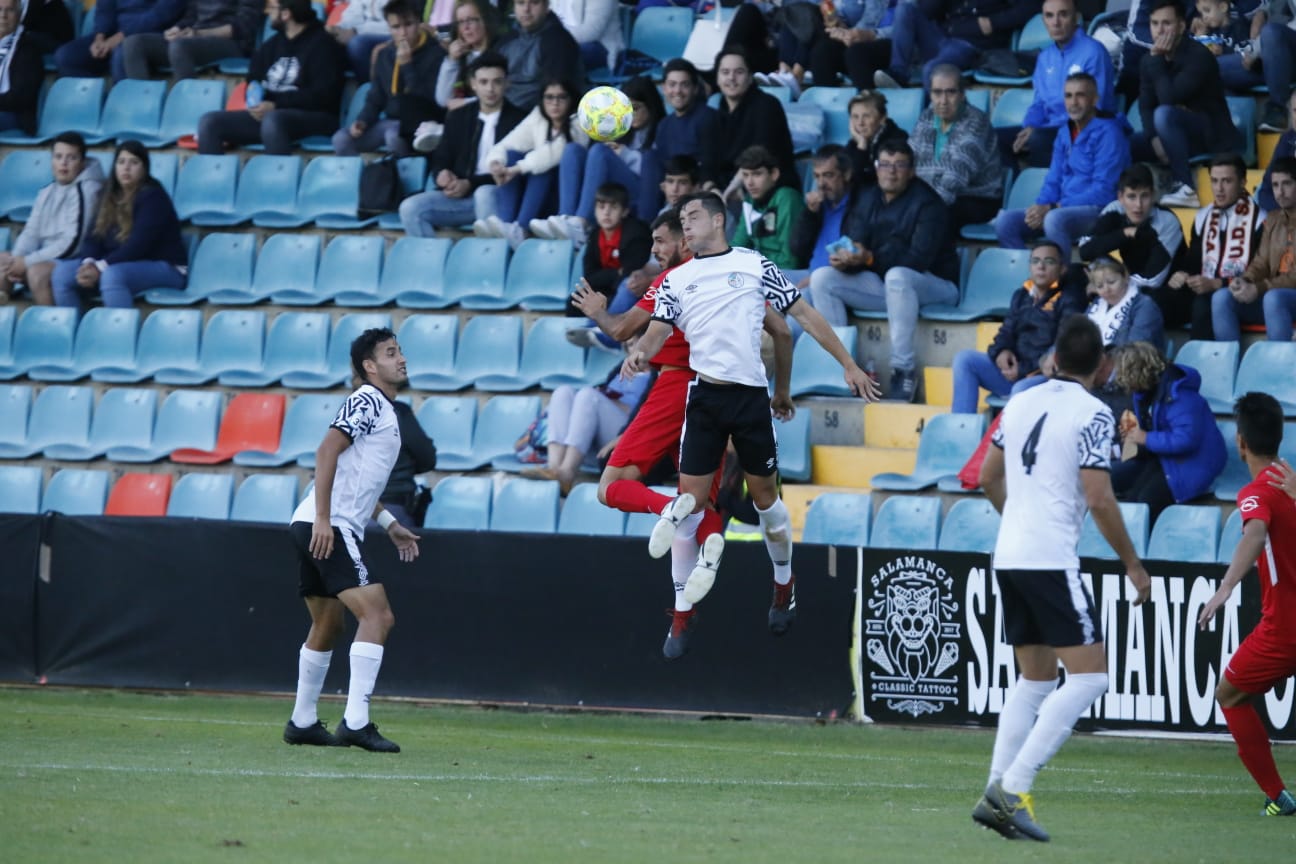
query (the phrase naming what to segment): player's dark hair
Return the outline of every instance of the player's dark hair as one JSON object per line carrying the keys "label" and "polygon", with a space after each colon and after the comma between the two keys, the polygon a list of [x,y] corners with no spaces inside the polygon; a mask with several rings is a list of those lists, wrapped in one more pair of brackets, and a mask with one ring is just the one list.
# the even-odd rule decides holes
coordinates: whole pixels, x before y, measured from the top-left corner
{"label": "player's dark hair", "polygon": [[86,156],[87,148],[86,142],[81,134],[73,131],[66,131],[56,136],[51,143],[51,151],[54,144],[64,144],[73,147],[78,150],[81,159],[84,160]]}
{"label": "player's dark hair", "polygon": [[1234,169],[1238,178],[1244,181],[1246,177],[1247,168],[1244,160],[1238,153],[1221,153],[1213,156],[1209,163],[1209,167],[1230,167]]}
{"label": "player's dark hair", "polygon": [[507,77],[508,71],[508,60],[501,54],[492,50],[486,50],[469,64],[467,72],[470,78],[474,76],[478,70],[489,68],[499,68]]}
{"label": "player's dark hair", "polygon": [[1118,194],[1126,190],[1155,190],[1155,183],[1152,173],[1148,166],[1142,163],[1136,163],[1123,170],[1118,179]]}
{"label": "player's dark hair", "polygon": [[1270,175],[1281,173],[1293,179],[1296,179],[1296,157],[1285,156],[1272,159],[1270,166]]}
{"label": "player's dark hair", "polygon": [[389,17],[396,17],[401,21],[419,21],[422,17],[421,10],[415,7],[411,0],[389,0],[382,8],[382,14],[385,19]]}
{"label": "player's dark hair", "polygon": [[1283,437],[1284,419],[1282,407],[1271,394],[1251,391],[1243,395],[1234,403],[1234,415],[1238,435],[1252,453],[1261,458],[1274,458],[1278,455]]}
{"label": "player's dark hair", "polygon": [[1176,17],[1180,20],[1184,20],[1185,16],[1185,12],[1180,5],[1180,0],[1155,0],[1149,12],[1149,17],[1156,12],[1165,8],[1172,8]]}
{"label": "player's dark hair", "polygon": [[691,193],[680,198],[676,209],[681,213],[685,206],[695,201],[699,202],[704,209],[711,215],[723,215],[727,217],[726,205],[722,198],[713,191]]}
{"label": "player's dark hair", "polygon": [[701,182],[701,175],[699,163],[695,157],[689,154],[681,153],[668,158],[663,164],[662,172],[664,177],[669,176],[688,176],[692,183],[696,185]]}
{"label": "player's dark hair", "polygon": [[649,230],[654,231],[661,227],[665,227],[669,233],[677,237],[682,237],[683,232],[678,213],[674,207],[656,216],[651,225]]}
{"label": "player's dark hair", "polygon": [[396,339],[395,333],[390,328],[370,328],[362,333],[353,340],[350,351],[353,370],[362,381],[367,381],[367,376],[363,366],[365,360],[373,359],[377,345],[388,340]]}
{"label": "player's dark hair", "polygon": [[771,152],[765,146],[757,144],[745,148],[738,156],[734,165],[739,169],[755,170],[760,169],[776,170],[778,166],[777,161]]}
{"label": "player's dark hair", "polygon": [[1058,369],[1065,374],[1078,377],[1085,377],[1093,374],[1098,368],[1104,353],[1101,333],[1097,325],[1084,314],[1073,314],[1064,319],[1059,328],[1056,344],[1055,358]]}
{"label": "player's dark hair", "polygon": [[317,19],[311,0],[280,0],[279,5],[280,9],[288,11],[292,20],[300,24],[307,24]]}
{"label": "player's dark hair", "polygon": [[629,193],[624,185],[614,182],[608,182],[597,187],[595,194],[595,203],[605,202],[618,205],[624,209],[629,209],[630,203]]}

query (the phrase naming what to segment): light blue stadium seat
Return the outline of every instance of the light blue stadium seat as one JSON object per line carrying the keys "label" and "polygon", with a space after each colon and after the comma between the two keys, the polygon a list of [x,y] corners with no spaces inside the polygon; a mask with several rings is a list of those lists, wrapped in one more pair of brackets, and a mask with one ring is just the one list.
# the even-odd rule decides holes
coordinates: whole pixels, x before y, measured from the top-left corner
{"label": "light blue stadium seat", "polygon": [[775,423],[778,445],[779,473],[784,479],[803,482],[811,479],[810,409],[797,410],[791,421]]}
{"label": "light blue stadium seat", "polygon": [[[402,158],[396,161],[402,188],[402,198],[424,191],[427,183],[427,160],[422,155],[418,156]],[[385,230],[399,231],[403,230],[398,211],[393,211],[379,214],[378,227]]]}
{"label": "light blue stadium seat", "polygon": [[199,348],[201,340],[202,312],[195,309],[160,309],[148,315],[140,329],[134,358],[117,362],[101,362],[92,370],[91,377],[94,381],[114,383],[135,383],[153,376],[157,370],[169,367],[194,367],[198,366]]}
{"label": "light blue stadium seat", "polygon": [[1276,370],[1296,370],[1296,342],[1259,341],[1251,345],[1243,355],[1236,379],[1233,394],[1235,399],[1251,391],[1267,392],[1279,401],[1287,417],[1296,416],[1296,376],[1288,374],[1274,374]]}
{"label": "light blue stadium seat", "polygon": [[1228,95],[1226,99],[1234,126],[1244,135],[1244,144],[1241,155],[1248,166],[1254,167],[1257,163],[1256,130],[1257,126],[1255,114],[1256,110],[1256,104],[1253,96],[1238,96]]}
{"label": "light blue stadium seat", "polygon": [[[782,104],[795,154],[813,153],[824,143],[825,131],[828,121],[824,110],[821,106],[810,101],[796,101]],[[717,106],[720,94],[715,93]],[[771,90],[762,86],[763,90]]]}
{"label": "light blue stadium seat", "polygon": [[221,78],[187,79],[176,82],[168,92],[155,135],[140,136],[140,141],[150,148],[170,146],[183,136],[196,134],[199,120],[205,113],[223,110],[225,99],[225,83]]}
{"label": "light blue stadium seat", "polygon": [[69,363],[36,364],[27,370],[28,378],[45,381],[71,381],[86,377],[92,371],[101,366],[121,366],[133,364],[139,327],[140,311],[134,308],[117,308],[97,307],[89,310],[82,318],[78,327],[72,357]]}
{"label": "light blue stadium seat", "polygon": [[10,251],[11,232],[9,227],[7,226],[0,228],[0,251]]}
{"label": "light blue stadium seat", "polygon": [[33,466],[0,465],[0,513],[37,514],[41,512],[41,496],[43,480],[43,473],[41,468]]}
{"label": "light blue stadium seat", "polygon": [[[628,41],[628,47],[655,59],[662,64],[673,58],[682,56],[693,28],[694,14],[692,7],[659,6],[645,8],[636,15]],[[658,68],[648,72],[656,78],[661,78]]]}
{"label": "light blue stadium seat", "polygon": [[254,467],[278,467],[293,463],[308,455],[312,457],[345,399],[339,395],[304,394],[293,399],[286,412],[278,450],[272,453],[248,450],[236,453],[232,460],[236,465]]}
{"label": "light blue stadium seat", "polygon": [[235,204],[239,165],[239,157],[235,155],[207,155],[199,154],[189,158],[184,164],[177,179],[174,200],[175,208],[180,219],[204,226],[229,226],[237,223]]}
{"label": "light blue stadium seat", "polygon": [[[1135,553],[1141,557],[1146,556],[1150,529],[1150,512],[1147,504],[1134,502],[1120,502],[1120,508],[1127,531],[1133,544]],[[1099,530],[1090,511],[1084,518],[1077,551],[1081,557],[1116,559],[1116,555]]]}
{"label": "light blue stadium seat", "polygon": [[275,317],[270,329],[261,366],[254,370],[233,370],[222,373],[218,378],[223,387],[262,387],[278,382],[287,372],[304,369],[324,369],[326,364],[330,319],[328,313],[308,312],[284,312]]}
{"label": "light blue stadium seat", "polygon": [[0,450],[11,448],[20,451],[27,440],[33,395],[32,386],[25,385],[0,384]]}
{"label": "light blue stadium seat", "polygon": [[18,150],[11,151],[0,165],[0,214],[14,221],[25,222],[28,218],[39,190],[53,182],[49,150]]}
{"label": "light blue stadium seat", "polygon": [[991,316],[1002,317],[1008,313],[1012,295],[1029,276],[1029,249],[988,248],[981,251],[973,262],[960,303],[955,306],[944,304],[934,304],[922,307],[922,317],[929,320],[952,321],[971,321]]}
{"label": "light blue stadium seat", "polygon": [[486,531],[490,526],[492,499],[492,480],[488,477],[452,477],[441,478],[434,489],[432,500],[426,512],[423,527],[432,529],[462,531]]}
{"label": "light blue stadium seat", "polygon": [[1212,491],[1217,499],[1231,502],[1235,502],[1238,491],[1251,480],[1249,472],[1238,451],[1236,441],[1236,421],[1229,419],[1218,419],[1217,425],[1225,444],[1226,457],[1224,467],[1212,485]]}
{"label": "light blue stadium seat", "polygon": [[273,233],[266,241],[258,254],[252,282],[245,288],[232,287],[211,292],[207,302],[224,305],[241,305],[261,302],[275,295],[275,303],[281,303],[283,298],[313,297],[320,250],[320,236],[291,232]]}
{"label": "light blue stadium seat", "polygon": [[[1016,50],[1024,52],[1037,52],[1049,43],[1048,33],[1041,14],[1036,14],[1027,22],[1019,33],[1015,34]],[[1032,75],[1014,76],[995,75],[977,70],[973,76],[978,83],[1003,87],[1019,87],[1031,84]]]}
{"label": "light blue stadium seat", "polygon": [[1220,528],[1220,517],[1218,508],[1214,505],[1198,506],[1183,504],[1176,504],[1168,507],[1159,515],[1151,532],[1147,553],[1147,558],[1182,562],[1203,563],[1216,561]]}
{"label": "light blue stadium seat", "polygon": [[12,365],[14,346],[14,332],[16,328],[17,317],[17,307],[13,305],[0,306],[0,366]]}
{"label": "light blue stadium seat", "polygon": [[558,516],[560,491],[557,481],[514,478],[506,481],[495,494],[492,508],[490,530],[495,531],[530,533],[555,533]]}
{"label": "light blue stadium seat", "polygon": [[437,469],[443,471],[469,470],[468,465],[473,467],[472,446],[476,426],[477,410],[476,397],[433,396],[424,400],[416,415],[422,427],[437,446]]}
{"label": "light blue stadium seat", "polygon": [[1034,91],[1029,89],[1009,89],[1002,92],[991,113],[991,125],[996,128],[1022,127],[1025,115],[1034,98]]}
{"label": "light blue stadium seat", "polygon": [[206,300],[215,293],[234,292],[247,292],[251,286],[256,249],[256,236],[252,234],[211,233],[205,236],[200,243],[190,268],[186,287],[180,290],[159,288],[146,290],[143,294],[145,301],[157,305],[190,305]]}
{"label": "light blue stadium seat", "polygon": [[104,87],[104,78],[60,78],[50,87],[40,111],[37,134],[31,136],[18,129],[0,131],[0,144],[17,144],[24,145],[41,144],[64,132],[71,131],[79,132],[84,136],[93,136],[99,126]]}
{"label": "light blue stadium seat", "polygon": [[[803,333],[797,340],[794,349],[790,393],[794,397],[810,394],[833,396],[852,396],[846,384],[842,367],[813,337]],[[853,325],[833,326],[834,331],[850,354],[854,356],[859,333]]]}
{"label": "light blue stadium seat", "polygon": [[945,551],[991,552],[996,543],[1001,517],[987,498],[970,498],[956,501],[946,515],[941,530],[938,548]]}
{"label": "light blue stadium seat", "polygon": [[1195,368],[1200,374],[1202,381],[1200,392],[1210,405],[1212,411],[1219,414],[1232,412],[1234,382],[1237,372],[1240,352],[1239,343],[1235,341],[1208,341],[1192,340],[1181,346],[1173,359],[1175,363]]}
{"label": "light blue stadium seat", "polygon": [[885,473],[874,475],[870,483],[872,488],[888,491],[918,491],[935,485],[942,478],[956,475],[976,449],[984,433],[984,420],[981,414],[946,413],[936,415],[928,419],[921,433],[913,474]]}
{"label": "light blue stadium seat", "polygon": [[1216,562],[1224,564],[1231,563],[1235,550],[1242,537],[1243,529],[1242,513],[1240,509],[1234,509],[1226,520],[1220,535],[1217,549]]}
{"label": "light blue stadium seat", "polygon": [[912,133],[916,125],[923,106],[924,92],[920,87],[900,89],[887,89],[879,90],[887,97],[887,114],[896,124],[900,128],[907,133]]}
{"label": "light blue stadium seat", "polygon": [[[823,109],[825,120],[823,143],[844,145],[850,141],[849,101],[859,92],[852,87],[814,86],[803,91],[798,101],[818,105]],[[888,108],[891,101],[888,97]]]}
{"label": "light blue stadium seat", "polygon": [[541,383],[548,390],[563,384],[583,387],[586,364],[586,350],[569,342],[565,336],[574,319],[547,316],[537,320],[528,331],[516,372],[512,374],[492,374],[476,378],[475,389],[491,392],[510,392],[524,390]]}
{"label": "light blue stadium seat", "polygon": [[350,348],[353,341],[367,330],[376,328],[391,329],[391,317],[384,313],[352,313],[343,316],[334,323],[329,339],[325,365],[319,369],[298,368],[282,376],[284,386],[296,389],[324,389],[346,385],[354,375],[351,363]]}
{"label": "light blue stadium seat", "polygon": [[0,444],[0,458],[29,458],[54,445],[87,446],[94,403],[94,388],[60,385],[45,387],[35,399],[28,422],[26,440],[20,443]]}
{"label": "light blue stadium seat", "polygon": [[967,104],[979,110],[988,114],[990,110],[990,89],[968,89],[964,91]]}
{"label": "light blue stadium seat", "polygon": [[454,244],[447,259],[444,278],[445,296],[450,303],[457,303],[466,309],[483,310],[497,310],[510,307],[504,295],[510,248],[506,239],[465,237]]}
{"label": "light blue stadium seat", "polygon": [[100,458],[112,447],[147,447],[152,438],[157,405],[157,391],[152,389],[132,388],[114,388],[106,391],[94,411],[87,442],[81,443],[51,444],[44,449],[45,458],[74,461],[83,461]]}
{"label": "light blue stadium seat", "polygon": [[[539,396],[497,396],[491,398],[480,411],[475,427],[471,454],[464,461],[467,466],[460,468],[447,467],[442,470],[474,470],[488,464],[498,457],[514,458],[514,445],[516,441],[539,415],[541,410],[541,402]],[[438,468],[442,468],[438,449]]]}
{"label": "light blue stadium seat", "polygon": [[32,367],[71,364],[78,316],[77,310],[69,307],[48,307],[32,306],[18,319],[13,338],[13,356],[11,362],[0,367],[0,380],[11,380],[24,374]]}
{"label": "light blue stadium seat", "polygon": [[870,536],[870,545],[875,548],[930,550],[937,548],[941,513],[940,498],[933,496],[892,496],[880,505]]}
{"label": "light blue stadium seat", "polygon": [[154,378],[158,383],[177,385],[205,384],[231,371],[254,372],[262,368],[265,345],[265,313],[258,310],[222,310],[213,315],[207,324],[197,362],[190,365],[190,357],[185,356],[185,365],[166,366],[155,371]]}
{"label": "light blue stadium seat", "polygon": [[626,514],[618,510],[605,506],[597,500],[598,484],[592,483],[582,483],[573,487],[563,503],[559,518],[557,530],[560,534],[619,536],[623,534]]}
{"label": "light blue stadium seat", "polygon": [[514,254],[509,264],[503,298],[507,307],[519,307],[532,311],[560,311],[565,309],[573,286],[567,280],[572,266],[573,248],[570,240],[546,240],[531,238],[523,242]]}
{"label": "light blue stadium seat", "polygon": [[[1005,209],[1025,209],[1034,204],[1048,169],[1038,168],[1026,168],[1021,171],[1010,185],[1004,204]],[[993,222],[967,224],[961,231],[961,237],[972,240],[993,243],[997,240]],[[1005,95],[1013,93],[1030,93],[1030,91],[1014,91],[1007,91]]]}
{"label": "light blue stadium seat", "polygon": [[55,512],[70,516],[102,516],[107,500],[109,485],[109,472],[104,470],[76,469],[65,469],[56,472],[46,486],[42,503],[42,512]]}
{"label": "light blue stadium seat", "polygon": [[[383,237],[371,236],[339,236],[332,239],[325,249],[319,268],[312,302],[319,303],[355,294],[365,297],[376,297],[381,277],[384,242]],[[276,302],[287,302],[279,299],[277,294],[271,296]],[[381,305],[373,303],[358,303],[362,306]],[[340,300],[338,305],[353,305]]]}
{"label": "light blue stadium seat", "polygon": [[453,315],[412,314],[406,318],[398,332],[398,341],[406,358],[411,386],[423,390],[444,390],[463,389],[455,384],[455,360],[458,342],[458,317]]}
{"label": "light blue stadium seat", "polygon": [[152,152],[150,156],[150,175],[158,181],[169,198],[174,198],[174,190],[178,168],[178,158],[175,153],[163,152]]}
{"label": "light blue stadium seat", "polygon": [[253,223],[261,227],[299,227],[312,221],[322,228],[350,229],[363,227],[375,223],[377,218],[357,219],[360,171],[363,163],[361,157],[320,156],[310,161],[301,174],[294,215],[281,217],[254,216]]}
{"label": "light blue stadium seat", "polygon": [[248,476],[239,486],[234,496],[233,503],[229,516],[230,520],[286,525],[290,521],[297,502],[297,477],[291,474],[254,474]]}
{"label": "light blue stadium seat", "polygon": [[869,545],[869,538],[872,509],[871,496],[867,494],[845,493],[822,493],[812,500],[806,514],[802,537],[802,543],[863,547]]}
{"label": "light blue stadium seat", "polygon": [[463,330],[456,353],[454,371],[446,386],[437,389],[457,390],[476,385],[477,380],[517,376],[522,344],[522,318],[518,316],[478,316],[468,321]]}
{"label": "light blue stadium seat", "polygon": [[[349,128],[358,117],[363,107],[366,96],[372,84],[367,82],[354,87],[344,87],[343,97],[341,101],[340,122],[339,128],[344,129]],[[331,135],[312,135],[301,139],[297,145],[298,149],[308,152],[330,153],[334,152]],[[348,95],[347,89],[352,90]]]}
{"label": "light blue stadium seat", "polygon": [[[647,538],[659,520],[658,513],[629,513],[626,518],[625,533],[626,537]],[[650,490],[671,498],[679,494],[677,487],[651,486]]]}
{"label": "light blue stadium seat", "polygon": [[167,516],[173,518],[194,518],[224,520],[229,518],[233,495],[233,476],[229,474],[195,472],[182,475],[174,485],[167,507]]}
{"label": "light blue stadium seat", "polygon": [[96,144],[108,141],[151,138],[157,136],[166,92],[166,83],[161,81],[125,79],[115,83],[109,92],[103,106],[97,130],[86,136],[87,143]]}
{"label": "light blue stadium seat", "polygon": [[[416,309],[443,309],[454,303],[445,292],[447,260],[453,243],[447,238],[428,238],[402,237],[393,245],[386,258],[376,301],[377,306],[393,300],[401,307]],[[339,296],[338,302],[356,306],[351,294]]]}
{"label": "light blue stadium seat", "polygon": [[172,392],[163,403],[148,442],[144,445],[110,447],[106,457],[115,462],[141,463],[157,461],[167,456],[174,450],[191,448],[210,451],[215,446],[222,407],[222,401],[220,392],[183,389]]}
{"label": "light blue stadium seat", "polygon": [[235,209],[239,221],[264,220],[283,223],[287,227],[297,227],[310,220],[300,220],[297,215],[297,192],[302,170],[301,158],[295,155],[256,155],[246,162],[239,177]]}

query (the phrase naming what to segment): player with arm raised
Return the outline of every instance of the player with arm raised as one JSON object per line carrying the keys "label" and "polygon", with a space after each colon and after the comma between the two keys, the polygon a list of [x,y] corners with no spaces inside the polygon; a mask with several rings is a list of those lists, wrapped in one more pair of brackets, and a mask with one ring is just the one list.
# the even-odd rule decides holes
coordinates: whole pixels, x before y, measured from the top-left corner
{"label": "player with arm raised", "polygon": [[[1101,627],[1090,593],[1080,578],[1077,545],[1086,508],[1125,566],[1138,606],[1149,596],[1150,579],[1133,548],[1111,487],[1109,470],[1115,422],[1109,409],[1090,392],[1103,350],[1101,333],[1085,315],[1073,315],[1062,321],[1056,343],[1057,378],[1009,399],[981,469],[980,484],[1003,517],[992,560],[1000,591],[1006,640],[1012,645],[1020,674],[1000,713],[988,786],[971,816],[978,823],[1011,839],[1049,840],[1049,836],[1035,820],[1031,790],[1035,776],[1071,734],[1076,721],[1107,689],[1107,665]],[[1056,689],[1059,660],[1068,672],[1065,684]]]}
{"label": "player with arm raised", "polygon": [[[365,524],[374,517],[396,546],[400,560],[410,562],[418,556],[418,537],[378,504],[402,445],[397,416],[392,404],[400,387],[407,382],[406,364],[394,334],[386,328],[366,330],[351,343],[352,368],[364,383],[342,405],[317,450],[315,487],[293,514],[290,529],[300,557],[299,588],[313,622],[300,653],[296,703],[283,735],[288,744],[355,746],[378,752],[399,752],[399,746],[382,736],[369,718],[369,701],[381,665],[384,644],[394,620],[384,587],[370,573],[362,555]],[[350,681],[344,717],[332,735],[317,717],[317,704],[336,640],[342,633],[344,607],[357,618],[358,629],[350,650]]]}

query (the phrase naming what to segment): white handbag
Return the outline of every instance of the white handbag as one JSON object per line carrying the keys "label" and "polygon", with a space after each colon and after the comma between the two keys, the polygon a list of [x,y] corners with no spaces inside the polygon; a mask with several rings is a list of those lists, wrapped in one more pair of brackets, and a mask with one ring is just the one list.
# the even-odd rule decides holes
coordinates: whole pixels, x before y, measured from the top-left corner
{"label": "white handbag", "polygon": [[696,20],[694,24],[682,56],[696,67],[699,71],[708,72],[714,68],[716,56],[724,45],[733,15],[723,16],[722,4],[716,0],[714,11],[714,15]]}

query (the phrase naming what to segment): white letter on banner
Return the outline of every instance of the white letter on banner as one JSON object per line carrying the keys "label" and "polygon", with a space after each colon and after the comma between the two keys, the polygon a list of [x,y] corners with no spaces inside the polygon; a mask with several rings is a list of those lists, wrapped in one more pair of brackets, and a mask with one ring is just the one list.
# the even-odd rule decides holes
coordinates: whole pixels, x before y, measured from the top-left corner
{"label": "white letter on banner", "polygon": [[[1196,663],[1195,639],[1198,632],[1196,626],[1189,626],[1184,629],[1183,657],[1188,676],[1186,691],[1189,710],[1193,723],[1199,727],[1210,726],[1212,709],[1215,704],[1214,695],[1216,684],[1215,671],[1208,664],[1204,688],[1199,690]],[[1202,608],[1216,590],[1215,581],[1200,577],[1193,580],[1188,599],[1185,620],[1195,623]]]}
{"label": "white letter on banner", "polygon": [[[1151,720],[1165,722],[1165,706],[1169,707],[1170,723],[1178,724],[1181,711],[1181,665],[1185,656],[1182,651],[1181,638],[1184,627],[1182,608],[1184,598],[1183,577],[1153,577],[1151,599],[1155,618],[1154,669],[1155,693],[1161,697],[1160,710],[1154,706]],[[1163,673],[1167,685],[1165,691],[1160,688]],[[1190,630],[1195,625],[1195,621],[1188,625]]]}
{"label": "white letter on banner", "polygon": [[993,633],[993,661],[989,671],[989,707],[991,712],[997,714],[1002,710],[1007,691],[1016,681],[1015,656],[1012,648],[1007,643],[1003,631],[1002,602],[997,579],[992,578],[990,596],[994,599],[990,612],[994,622]]}
{"label": "white letter on banner", "polygon": [[[1239,618],[1239,613],[1243,592],[1247,590],[1247,585],[1244,581],[1232,593],[1222,608],[1223,616],[1223,624],[1221,633],[1219,670],[1222,677],[1228,661],[1236,651],[1241,641]],[[1225,724],[1222,709],[1216,706],[1215,719],[1216,724]]]}
{"label": "white letter on banner", "polygon": [[[1124,718],[1146,721],[1151,719],[1147,662],[1147,642],[1142,608],[1136,608],[1127,605],[1128,625],[1125,641],[1125,673],[1123,685],[1124,694],[1122,702],[1125,709]],[[1133,591],[1133,586],[1126,580],[1122,581]]]}
{"label": "white letter on banner", "polygon": [[973,658],[967,664],[968,709],[971,714],[980,715],[986,713],[990,680],[987,651],[982,625],[985,616],[987,603],[986,588],[986,572],[984,568],[974,567],[968,571],[965,589],[966,633],[972,648]]}
{"label": "white letter on banner", "polygon": [[[1119,644],[1119,618],[1123,610],[1121,583],[1124,577],[1116,574],[1104,573],[1101,580],[1102,589],[1096,602],[1101,603],[1101,611],[1100,615],[1104,639],[1107,646],[1115,646]],[[1132,709],[1128,718],[1122,708],[1122,697],[1115,689],[1119,680],[1117,673],[1117,653],[1109,648],[1107,652],[1109,691],[1099,703],[1095,703],[1093,716],[1111,719],[1132,719]],[[1098,704],[1104,706],[1100,710]]]}
{"label": "white letter on banner", "polygon": [[[1291,716],[1293,699],[1293,686],[1290,678],[1282,682],[1266,694],[1265,701],[1270,720],[1276,729],[1281,730],[1288,725]],[[1284,692],[1281,698],[1277,695],[1280,689]]]}

